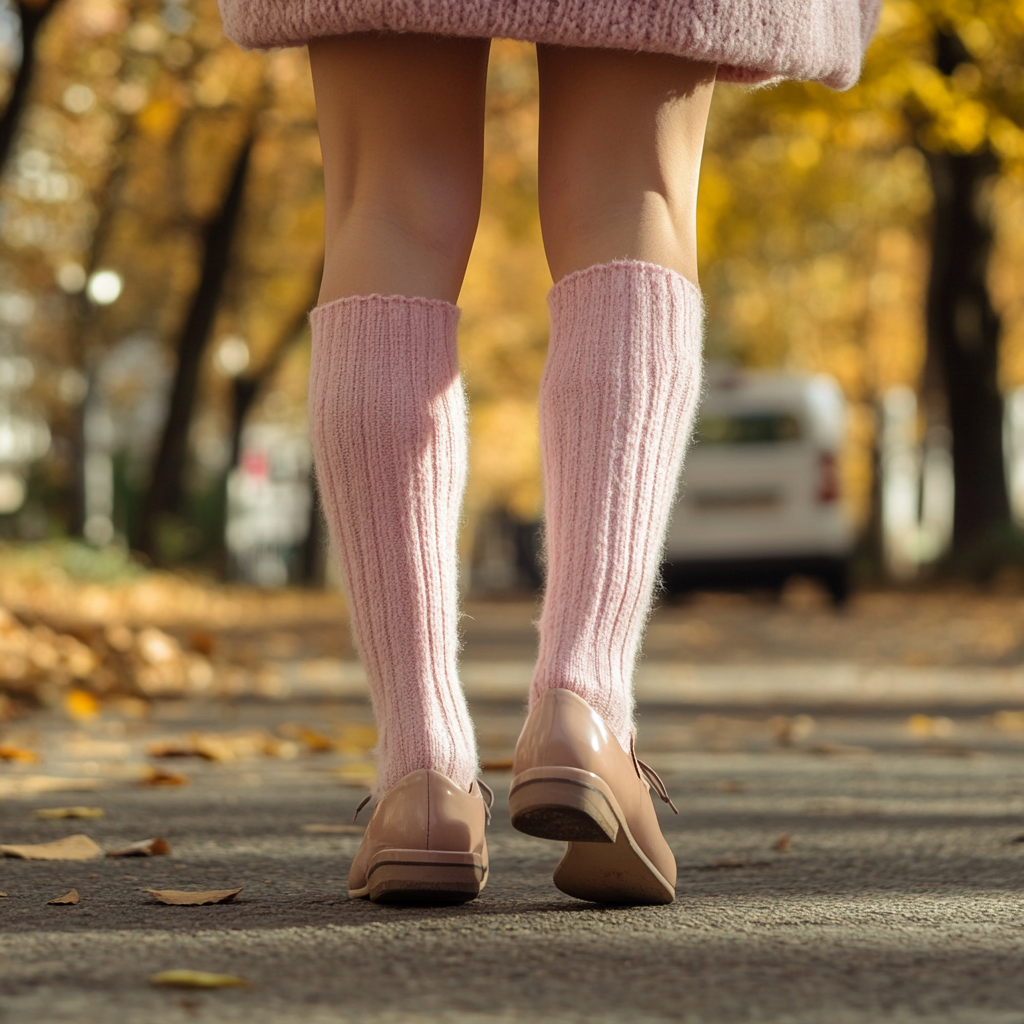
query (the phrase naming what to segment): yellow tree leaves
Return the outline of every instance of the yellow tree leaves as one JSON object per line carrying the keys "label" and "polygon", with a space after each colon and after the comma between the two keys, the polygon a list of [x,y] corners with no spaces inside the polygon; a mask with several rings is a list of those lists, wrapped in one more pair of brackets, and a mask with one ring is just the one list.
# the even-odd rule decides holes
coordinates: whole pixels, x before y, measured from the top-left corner
{"label": "yellow tree leaves", "polygon": [[[709,353],[750,364],[829,372],[839,379],[861,422],[879,390],[917,381],[924,355],[923,309],[930,189],[923,148],[971,152],[988,146],[1001,162],[1002,177],[991,192],[1000,234],[990,280],[1005,323],[1004,382],[1024,383],[1024,278],[1020,273],[1024,178],[1024,5],[1018,0],[887,0],[861,83],[847,94],[795,82],[753,92],[730,87],[717,89],[702,177],[698,223],[703,285],[710,309]],[[238,147],[253,124],[257,129],[239,242],[211,345],[231,334],[246,340],[252,373],[264,366],[309,299],[320,262],[323,199],[314,107],[305,50],[246,54],[222,37],[215,0],[196,0],[177,24],[156,0],[64,0],[40,46],[40,76],[21,145],[22,161],[2,187],[6,214],[0,230],[22,287],[49,306],[24,332],[41,366],[57,370],[83,354],[66,350],[72,309],[63,305],[53,276],[71,262],[87,269],[99,260],[125,276],[123,297],[94,317],[87,344],[101,351],[136,330],[171,339],[195,281],[196,233],[220,200]],[[491,48],[483,212],[462,298],[461,358],[470,399],[473,467],[466,507],[469,525],[495,506],[532,519],[540,504],[535,402],[547,341],[546,291],[550,287],[536,206],[537,80],[532,46],[499,40]],[[274,397],[281,415],[300,420],[306,353],[298,347],[276,378]],[[207,371],[202,379],[203,415],[222,424],[228,417],[231,381]],[[936,29],[957,37],[968,55],[947,75],[935,66]],[[32,396],[60,417],[59,374],[41,372]]]}
{"label": "yellow tree leaves", "polygon": [[[1024,5],[966,0],[888,0],[878,34],[867,55],[862,81],[848,93],[835,93],[814,84],[790,83],[752,93],[720,87],[715,98],[702,177],[699,216],[702,284],[710,307],[709,352],[751,364],[831,373],[852,403],[853,440],[845,472],[857,512],[867,511],[871,406],[882,391],[895,385],[917,386],[925,356],[925,312],[932,194],[926,154],[933,149],[968,153],[988,146],[1002,164],[989,200],[1000,231],[989,274],[1003,322],[1004,382],[1024,382],[1024,357],[1018,356],[1024,300],[1019,254],[1021,163],[1017,154],[1024,111]],[[944,74],[935,59],[943,37],[963,48],[963,58]]]}

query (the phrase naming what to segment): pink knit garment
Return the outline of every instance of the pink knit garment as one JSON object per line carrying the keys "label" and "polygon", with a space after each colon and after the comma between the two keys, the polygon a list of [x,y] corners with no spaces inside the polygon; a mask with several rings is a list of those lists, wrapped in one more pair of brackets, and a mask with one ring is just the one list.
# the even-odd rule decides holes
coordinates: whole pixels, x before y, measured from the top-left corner
{"label": "pink knit garment", "polygon": [[362,32],[395,32],[478,38],[504,37],[549,44],[663,53],[719,65],[718,80],[751,83],[787,78],[820,81],[835,88],[850,88],[859,76],[863,52],[877,25],[882,0],[594,0],[285,0],[219,0],[226,35],[245,48],[303,45],[313,38]]}
{"label": "pink knit garment", "polygon": [[378,726],[378,794],[383,794],[404,776],[420,768],[433,768],[468,790],[478,769],[472,724],[458,678],[456,659],[458,642],[457,535],[467,466],[466,405],[457,366],[456,338],[459,310],[443,300],[374,296],[339,299],[312,310],[313,347],[309,399],[312,439],[321,498],[346,581],[353,629],[367,673]]}
{"label": "pink knit garment", "polygon": [[547,585],[540,625],[540,654],[530,693],[531,707],[549,688],[567,688],[582,697],[601,714],[627,751],[633,723],[632,675],[660,561],[666,527],[701,388],[703,306],[699,288],[671,270],[640,262],[616,262],[587,269],[563,278],[550,292],[551,340],[540,392],[540,425],[546,507]]}

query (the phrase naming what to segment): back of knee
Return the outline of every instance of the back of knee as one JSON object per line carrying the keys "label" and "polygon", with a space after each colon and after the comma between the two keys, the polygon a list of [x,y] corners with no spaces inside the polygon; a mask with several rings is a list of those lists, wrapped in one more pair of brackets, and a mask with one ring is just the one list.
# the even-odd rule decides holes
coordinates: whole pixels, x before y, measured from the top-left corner
{"label": "back of knee", "polygon": [[403,250],[421,254],[424,259],[460,262],[467,259],[475,236],[480,210],[480,184],[406,169],[405,173],[389,175],[386,180],[368,181],[366,186],[355,190],[336,222],[337,234],[363,236],[377,232]]}

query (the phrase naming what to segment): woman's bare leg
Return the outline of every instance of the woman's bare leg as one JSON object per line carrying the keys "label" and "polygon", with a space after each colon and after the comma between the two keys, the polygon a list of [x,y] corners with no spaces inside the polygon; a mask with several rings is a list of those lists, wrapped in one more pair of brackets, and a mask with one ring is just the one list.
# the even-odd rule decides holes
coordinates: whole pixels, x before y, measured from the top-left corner
{"label": "woman's bare leg", "polygon": [[482,178],[485,87],[489,41],[441,38],[412,34],[358,34],[312,41],[309,46],[325,175],[325,266],[320,303],[345,296],[378,294],[416,296],[456,302],[478,222]]}
{"label": "woman's bare leg", "polygon": [[716,67],[661,55],[602,50],[539,46],[540,108],[539,194],[542,224],[548,260],[555,281],[576,270],[621,259],[638,260],[669,268],[697,283],[696,230],[695,226],[697,187],[705,130],[716,74]]}

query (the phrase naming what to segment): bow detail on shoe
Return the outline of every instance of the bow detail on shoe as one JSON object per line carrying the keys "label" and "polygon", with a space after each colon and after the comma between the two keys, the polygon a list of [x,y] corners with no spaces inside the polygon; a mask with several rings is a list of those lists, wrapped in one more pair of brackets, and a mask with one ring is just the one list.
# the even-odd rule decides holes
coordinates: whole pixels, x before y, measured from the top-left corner
{"label": "bow detail on shoe", "polygon": [[495,795],[492,789],[485,783],[481,780],[477,778],[476,783],[484,795],[484,799],[486,823],[489,825],[491,822],[491,809],[495,800]]}
{"label": "bow detail on shoe", "polygon": [[638,777],[644,778],[654,789],[657,794],[672,810],[674,814],[678,815],[678,810],[671,798],[663,781],[655,770],[638,758],[635,752],[635,739],[631,735],[630,744],[630,752]]}
{"label": "bow detail on shoe", "polygon": [[352,819],[353,823],[357,820],[358,816],[361,811],[370,801],[373,797],[372,793],[366,796],[358,805]]}

